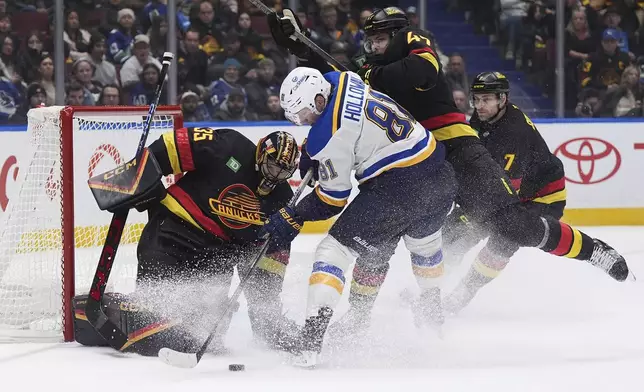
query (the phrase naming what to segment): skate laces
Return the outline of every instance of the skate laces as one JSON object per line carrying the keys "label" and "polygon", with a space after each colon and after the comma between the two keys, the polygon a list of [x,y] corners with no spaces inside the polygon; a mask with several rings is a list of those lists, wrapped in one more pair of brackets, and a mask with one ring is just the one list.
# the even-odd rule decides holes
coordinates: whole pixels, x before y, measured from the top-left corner
{"label": "skate laces", "polygon": [[591,256],[590,261],[591,264],[608,272],[612,267],[619,259],[617,252],[599,241],[595,242],[595,247]]}

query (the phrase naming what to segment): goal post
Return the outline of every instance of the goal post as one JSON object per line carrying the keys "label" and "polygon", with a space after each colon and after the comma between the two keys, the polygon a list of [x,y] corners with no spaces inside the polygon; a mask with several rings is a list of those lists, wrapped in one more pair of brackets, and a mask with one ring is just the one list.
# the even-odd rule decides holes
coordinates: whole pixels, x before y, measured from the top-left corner
{"label": "goal post", "polygon": [[[127,161],[134,156],[148,110],[146,106],[87,107],[53,106],[29,110],[27,132],[16,132],[12,137],[11,145],[16,147],[18,174],[4,212],[0,218],[0,340],[18,340],[51,339],[69,341],[73,340],[73,318],[71,304],[73,296],[88,293],[112,214],[99,210],[87,185],[87,179]],[[146,213],[131,212],[123,236],[122,245],[116,258],[108,289],[123,292],[133,291],[136,274],[136,244],[147,218]],[[164,132],[183,127],[183,118],[179,106],[159,106],[152,121],[148,145]]]}

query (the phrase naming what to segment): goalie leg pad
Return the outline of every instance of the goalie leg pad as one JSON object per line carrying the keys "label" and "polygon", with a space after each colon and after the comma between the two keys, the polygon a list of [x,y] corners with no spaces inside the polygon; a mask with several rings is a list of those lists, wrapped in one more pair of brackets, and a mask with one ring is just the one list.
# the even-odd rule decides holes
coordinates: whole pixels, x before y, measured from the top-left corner
{"label": "goalie leg pad", "polygon": [[[106,293],[103,300],[102,306],[108,318],[128,334],[128,343],[121,350],[125,352],[132,352],[147,356],[156,356],[161,348],[168,347],[178,351],[186,351],[195,350],[202,344],[185,331],[177,320],[165,320],[160,318],[129,300],[126,295],[115,293]],[[108,344],[88,322],[84,312],[88,296],[84,295],[73,298],[75,340],[84,346],[108,346]]]}

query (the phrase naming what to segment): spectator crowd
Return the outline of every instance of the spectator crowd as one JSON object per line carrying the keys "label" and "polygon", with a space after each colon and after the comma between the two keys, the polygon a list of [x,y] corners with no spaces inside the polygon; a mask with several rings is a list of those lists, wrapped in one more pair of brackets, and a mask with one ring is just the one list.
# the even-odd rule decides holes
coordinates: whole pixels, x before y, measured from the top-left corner
{"label": "spectator crowd", "polygon": [[[178,95],[174,100],[182,106],[185,121],[231,121],[284,120],[278,94],[282,79],[289,72],[289,54],[274,44],[264,15],[247,0],[177,0],[177,51],[175,61],[178,77]],[[148,105],[152,100],[161,69],[160,59],[167,48],[168,37],[167,8],[165,0],[64,0],[65,105]],[[0,124],[24,124],[30,108],[53,105],[56,98],[54,48],[54,0],[0,0]],[[361,8],[360,0],[299,0],[298,16],[311,33],[311,38],[324,49],[347,62],[362,44],[364,33],[361,28],[371,8]],[[280,0],[263,0],[270,7],[279,10],[284,6]],[[161,97],[161,105],[169,102],[166,88]]]}
{"label": "spectator crowd", "polygon": [[566,117],[602,117],[643,116],[642,101],[644,77],[644,1],[634,0],[564,0],[564,12],[565,30],[563,37],[556,37],[556,0],[455,0],[449,2],[451,9],[465,12],[466,17],[477,32],[488,36],[491,43],[498,47],[501,56],[515,63],[517,70],[524,71],[535,85],[544,86],[546,95],[555,96],[556,41],[564,40],[565,95]]}

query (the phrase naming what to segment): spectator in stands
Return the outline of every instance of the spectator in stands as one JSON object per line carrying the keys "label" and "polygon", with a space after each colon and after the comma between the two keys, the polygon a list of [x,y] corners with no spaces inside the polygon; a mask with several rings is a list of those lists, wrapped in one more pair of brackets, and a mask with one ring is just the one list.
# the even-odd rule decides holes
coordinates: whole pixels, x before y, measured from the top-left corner
{"label": "spectator in stands", "polygon": [[[153,101],[157,84],[160,76],[160,68],[156,65],[152,63],[148,63],[143,66],[143,70],[140,77],[140,81],[129,88],[129,98],[128,103],[129,105],[140,106],[149,105]],[[159,103],[164,105],[167,100],[167,93],[164,85]]]}
{"label": "spectator in stands", "polygon": [[567,56],[565,64],[566,86],[565,90],[566,96],[566,108],[571,109],[575,107],[577,100],[577,95],[580,83],[579,78],[579,72],[581,63],[587,59],[591,54],[597,50],[598,44],[597,39],[590,30],[586,14],[585,8],[579,7],[572,11],[571,18],[566,27],[565,52]]}
{"label": "spectator in stands", "polygon": [[349,45],[345,42],[341,41],[337,41],[332,44],[329,52],[339,63],[343,64],[347,68],[351,69],[351,60],[349,56]]}
{"label": "spectator in stands", "polygon": [[186,83],[190,83],[201,86],[205,85],[208,66],[208,56],[199,46],[199,32],[191,28],[185,34],[179,48],[176,65],[178,68],[178,84],[183,87]]}
{"label": "spectator in stands", "polygon": [[54,71],[54,61],[52,57],[49,52],[42,52],[38,70],[38,74],[39,78],[35,81],[42,86],[45,91],[46,95],[46,106],[54,105],[55,101],[55,96]]}
{"label": "spectator in stands", "polygon": [[346,29],[350,31],[352,35],[356,33],[359,28],[356,16],[356,10],[352,6],[352,0],[339,0],[335,2],[336,6],[337,18],[337,25],[342,29]]}
{"label": "spectator in stands", "polygon": [[628,32],[624,31],[620,26],[622,20],[622,16],[619,11],[617,7],[613,6],[608,7],[604,15],[604,23],[606,28],[614,30],[617,40],[618,46],[621,52],[628,54],[631,60],[635,60],[635,55],[630,51],[629,42]]}
{"label": "spectator in stands", "polygon": [[270,58],[275,62],[276,68],[276,75],[278,75],[278,78],[283,79],[289,72],[289,56],[288,52],[284,49],[278,46],[273,39],[267,39],[263,41],[262,50],[265,57]]}
{"label": "spectator in stands", "polygon": [[159,61],[150,55],[150,38],[146,35],[140,34],[135,37],[133,44],[133,54],[123,65],[120,71],[120,77],[122,88],[127,88],[131,85],[139,82],[144,65],[151,63],[157,66],[158,69],[161,69],[161,65]]}
{"label": "spectator in stands", "polygon": [[248,105],[249,109],[258,114],[263,114],[267,113],[267,108],[266,103],[269,95],[279,93],[281,83],[275,76],[275,63],[269,58],[265,58],[258,63],[258,79],[247,84],[245,88],[248,99]]}
{"label": "spectator in stands", "polygon": [[321,12],[322,25],[315,30],[317,35],[315,39],[320,47],[326,51],[330,51],[331,44],[336,41],[343,41],[349,44],[353,52],[353,46],[354,44],[352,36],[348,29],[342,30],[338,28],[338,18],[336,8],[332,6],[326,6],[321,9]]}
{"label": "spectator in stands", "polygon": [[466,118],[469,120],[473,112],[473,108],[471,108],[468,97],[466,91],[460,88],[454,88],[452,91],[454,101],[457,107],[462,113],[466,114]]}
{"label": "spectator in stands", "polygon": [[526,17],[523,20],[521,34],[521,48],[522,56],[521,63],[523,67],[529,70],[542,70],[545,68],[546,54],[546,41],[553,35],[545,17],[545,9],[541,2],[534,2],[529,6]]}
{"label": "spectator in stands", "polygon": [[166,50],[167,44],[167,34],[168,26],[167,22],[165,18],[161,16],[155,16],[152,20],[152,24],[147,33],[150,39],[150,51],[152,56],[158,59],[162,59],[163,54]]}
{"label": "spectator in stands", "polygon": [[3,99],[0,99],[0,124],[7,124],[23,102],[23,98],[21,92],[13,81],[0,73],[0,95]]}
{"label": "spectator in stands", "polygon": [[223,44],[223,50],[216,53],[212,56],[211,67],[219,67],[227,59],[234,58],[247,70],[253,69],[255,64],[248,53],[241,50],[241,42],[238,33],[233,30],[227,33],[222,40]]}
{"label": "spectator in stands", "polygon": [[200,122],[211,121],[212,119],[208,110],[204,104],[196,93],[192,91],[187,91],[182,94],[180,101],[181,109],[183,114],[184,122]]}
{"label": "spectator in stands", "polygon": [[98,105],[103,106],[116,106],[121,104],[121,99],[122,93],[118,85],[114,84],[106,84],[103,88],[99,98]]}
{"label": "spectator in stands", "polygon": [[118,29],[122,26],[119,22],[119,13],[124,7],[120,0],[108,0],[103,2],[102,7],[105,12],[105,21],[104,25],[99,27],[101,33],[108,37],[109,37],[111,30]]}
{"label": "spectator in stands", "polygon": [[115,64],[121,64],[128,60],[131,54],[131,46],[133,40],[137,33],[137,31],[134,25],[135,21],[134,11],[129,8],[124,8],[118,11],[118,19],[119,27],[110,32],[106,43],[109,50],[107,54],[108,60]]}
{"label": "spectator in stands", "polygon": [[0,34],[13,34],[11,20],[11,15],[6,13],[0,13]]}
{"label": "spectator in stands", "polygon": [[466,72],[465,63],[464,59],[462,55],[458,53],[454,53],[449,56],[448,64],[445,73],[449,84],[452,89],[458,88],[465,91],[469,91],[469,86],[468,77]]}
{"label": "spectator in stands", "polygon": [[73,81],[66,88],[66,97],[65,101],[66,105],[77,106],[82,106],[85,98],[85,91],[83,86],[77,82]]}
{"label": "spectator in stands", "polygon": [[600,91],[592,88],[588,88],[581,91],[579,101],[575,109],[575,114],[579,117],[589,118],[598,117],[602,107],[602,103],[601,98],[602,96]]}
{"label": "spectator in stands", "polygon": [[27,43],[18,53],[17,64],[21,77],[27,83],[35,82],[38,78],[38,70],[42,56],[41,54],[43,50],[43,44],[40,32],[34,30],[26,37]]}
{"label": "spectator in stands", "polygon": [[642,100],[643,92],[639,82],[640,76],[640,69],[634,66],[628,66],[621,75],[621,81],[620,86],[609,89],[603,101],[603,105],[602,117],[621,117],[625,116],[632,117],[636,116],[638,117],[642,116]]}
{"label": "spectator in stands", "polygon": [[252,27],[250,17],[248,13],[244,12],[239,14],[236,31],[239,37],[241,45],[241,50],[247,53],[252,60],[258,60],[263,56],[261,52],[262,40],[259,34],[256,33]]}
{"label": "spectator in stands", "polygon": [[119,83],[115,66],[105,59],[106,45],[105,37],[99,33],[93,34],[88,47],[88,51],[92,62],[95,68],[93,79],[102,85],[115,84]]}
{"label": "spectator in stands", "polygon": [[582,66],[581,78],[581,87],[592,87],[603,91],[609,87],[615,87],[620,83],[622,71],[630,64],[630,57],[625,53],[621,52],[618,46],[619,33],[613,29],[605,29],[602,35],[601,49],[591,54],[584,62]]}
{"label": "spectator in stands", "polygon": [[216,18],[215,11],[212,4],[206,0],[202,0],[194,4],[196,11],[196,17],[194,17],[195,12],[193,12],[193,17],[191,17],[191,27],[198,31],[200,36],[202,48],[207,55],[210,56],[222,50],[222,32],[228,31],[227,25]]}
{"label": "spectator in stands", "polygon": [[256,121],[257,117],[255,114],[247,110],[246,105],[246,95],[242,88],[233,88],[230,92],[225,100],[220,105],[214,116],[214,120],[225,121],[240,121],[244,122],[249,121]]}
{"label": "spectator in stands", "polygon": [[264,110],[264,113],[259,116],[259,120],[266,121],[285,121],[284,111],[281,107],[280,103],[279,94],[272,93],[268,95],[265,105],[266,105],[266,110]]}
{"label": "spectator in stands", "polygon": [[77,60],[79,58],[87,55],[88,47],[91,36],[88,31],[80,27],[80,22],[78,13],[74,10],[68,10],[66,14],[65,26],[63,36],[64,41],[67,42],[70,47],[70,53],[73,60]]}
{"label": "spectator in stands", "polygon": [[[206,103],[209,107],[212,113],[216,111],[231,91],[235,88],[241,89],[243,87],[239,84],[240,76],[240,72],[242,65],[235,58],[225,60],[223,65],[224,69],[223,76],[219,79],[211,84],[209,88],[210,93],[209,102]],[[246,96],[245,91],[243,96]]]}
{"label": "spectator in stands", "polygon": [[501,32],[503,32],[506,38],[507,43],[505,55],[506,59],[510,60],[515,58],[515,54],[519,47],[519,33],[523,19],[527,14],[528,3],[522,0],[500,0],[501,12],[499,18]]}
{"label": "spectator in stands", "polygon": [[12,117],[11,116],[10,122],[16,124],[26,124],[28,111],[33,108],[37,108],[46,104],[46,95],[45,91],[42,86],[37,83],[33,83],[28,86],[26,96],[27,99],[23,102]]}
{"label": "spectator in stands", "polygon": [[160,0],[150,0],[143,8],[140,14],[139,19],[140,24],[143,32],[147,32],[154,24],[154,19],[160,17],[164,20],[166,19],[167,10],[167,6],[164,1]]}
{"label": "spectator in stands", "polygon": [[[359,14],[359,28],[353,35],[354,44],[356,45],[356,49],[358,48],[362,48],[364,41],[366,36],[364,30],[364,24],[366,20],[373,12],[372,8],[363,8]],[[409,7],[408,10],[411,8],[415,7]],[[409,13],[408,16],[409,18]]]}
{"label": "spectator in stands", "polygon": [[0,59],[0,76],[3,75],[14,83],[19,90],[22,82],[22,77],[19,72],[20,71],[17,62],[17,41],[12,35],[0,34],[0,42],[1,46]]}
{"label": "spectator in stands", "polygon": [[72,78],[78,83],[84,87],[84,94],[83,105],[91,106],[95,105],[102,90],[102,85],[99,83],[92,80],[95,70],[94,66],[89,58],[84,57],[74,61],[72,68]]}

